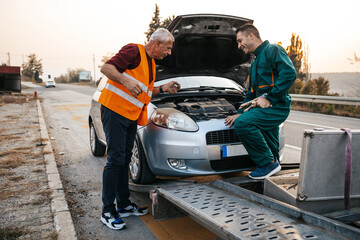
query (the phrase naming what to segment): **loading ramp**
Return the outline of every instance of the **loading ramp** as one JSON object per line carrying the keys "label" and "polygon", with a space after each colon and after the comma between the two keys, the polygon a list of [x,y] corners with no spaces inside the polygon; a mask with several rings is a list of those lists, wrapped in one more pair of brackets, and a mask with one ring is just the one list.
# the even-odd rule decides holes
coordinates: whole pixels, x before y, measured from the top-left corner
{"label": "loading ramp", "polygon": [[[233,184],[223,180],[217,180],[210,183],[196,183],[169,188],[157,188],[151,195],[153,202],[153,215],[156,220],[160,220],[185,214],[189,216],[197,222],[216,234],[222,239],[360,239],[360,229],[336,221],[311,212],[305,211],[300,209]],[[230,181],[239,183],[249,181],[241,178],[237,181],[233,179]]]}

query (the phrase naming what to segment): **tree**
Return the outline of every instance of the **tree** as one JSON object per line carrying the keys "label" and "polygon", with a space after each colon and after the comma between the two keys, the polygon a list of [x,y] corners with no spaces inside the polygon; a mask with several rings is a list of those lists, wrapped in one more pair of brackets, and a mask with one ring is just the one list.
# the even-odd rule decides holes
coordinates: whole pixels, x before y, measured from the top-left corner
{"label": "tree", "polygon": [[309,58],[310,50],[308,45],[306,44],[305,43],[304,49],[302,63],[301,71],[304,75],[304,80],[306,81],[310,79],[311,79],[311,75],[310,71],[311,67],[311,63],[309,62]]}
{"label": "tree", "polygon": [[175,15],[172,15],[170,18],[170,16],[165,19],[161,22],[161,27],[163,28],[167,28],[172,22],[175,18]]}
{"label": "tree", "polygon": [[313,80],[315,84],[315,94],[318,95],[327,95],[329,90],[330,90],[330,85],[329,81],[324,79],[324,77],[320,77],[318,78]]}
{"label": "tree", "polygon": [[301,94],[304,94],[315,95],[316,91],[316,89],[315,82],[313,80],[310,80],[306,81],[306,82],[304,86],[301,90]]}
{"label": "tree", "polygon": [[302,95],[303,94],[318,95],[328,95],[328,91],[330,90],[330,85],[329,81],[324,79],[323,77],[319,77],[319,78],[306,81],[305,85],[304,86],[301,90]]}
{"label": "tree", "polygon": [[289,90],[289,93],[298,94],[300,94],[301,90],[304,86],[304,82],[302,80],[298,79],[297,78]]}
{"label": "tree", "polygon": [[175,16],[173,15],[168,17],[162,21],[161,22],[160,12],[159,8],[157,4],[155,4],[155,8],[154,15],[152,18],[152,20],[149,25],[149,30],[146,32],[145,33],[147,41],[148,42],[152,34],[159,28],[167,28],[175,18]]}
{"label": "tree", "polygon": [[161,24],[160,17],[160,12],[159,8],[157,4],[155,4],[155,8],[154,15],[152,18],[152,20],[149,25],[149,30],[146,32],[145,32],[147,40],[148,42],[150,38],[152,34],[152,33],[156,31],[156,29],[160,28]]}
{"label": "tree", "polygon": [[112,53],[108,53],[102,57],[101,61],[102,63],[103,64],[99,65],[98,66],[100,69],[103,65],[104,64],[113,57],[116,53],[114,52]]}
{"label": "tree", "polygon": [[56,78],[58,83],[66,83],[79,82],[79,77],[80,71],[84,71],[85,70],[81,68],[75,69],[70,69],[69,67],[67,74],[63,74]]}
{"label": "tree", "polygon": [[302,78],[300,70],[302,65],[303,52],[302,47],[302,41],[299,36],[294,33],[292,33],[291,40],[291,45],[286,48],[286,50],[294,66],[298,77]]}
{"label": "tree", "polygon": [[355,52],[354,53],[354,58],[353,59],[349,58],[348,59],[350,62],[350,64],[359,63],[360,63],[360,57],[357,56]]}
{"label": "tree", "polygon": [[[37,59],[37,58],[36,54],[31,54],[27,56],[27,62],[23,63],[22,66],[23,69],[22,72],[23,75],[32,79],[38,80],[39,79],[38,76],[43,74],[43,67],[41,61],[43,60],[41,59]],[[37,78],[34,77],[37,76]]]}

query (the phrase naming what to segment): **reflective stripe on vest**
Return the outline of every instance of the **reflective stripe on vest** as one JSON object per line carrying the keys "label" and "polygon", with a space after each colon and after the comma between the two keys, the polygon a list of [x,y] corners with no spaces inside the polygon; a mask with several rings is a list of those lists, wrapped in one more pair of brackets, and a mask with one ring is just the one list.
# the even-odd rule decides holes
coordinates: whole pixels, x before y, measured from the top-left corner
{"label": "reflective stripe on vest", "polygon": [[141,82],[139,81],[135,78],[124,72],[123,75],[137,82],[141,87],[144,92],[147,92],[149,97],[152,97],[152,91],[149,91],[147,86]]}
{"label": "reflective stripe on vest", "polygon": [[108,83],[106,83],[105,88],[109,90],[128,101],[141,109],[144,105],[145,104],[141,102],[134,97],[119,89],[112,85]]}
{"label": "reflective stripe on vest", "polygon": [[135,81],[141,86],[142,90],[142,91],[146,92],[148,91],[148,87],[146,85],[139,81],[135,78],[131,76],[125,72],[123,73],[122,73],[125,77],[129,78]]}
{"label": "reflective stripe on vest", "polygon": [[156,76],[156,68],[154,59],[151,60],[152,76],[153,81],[149,83],[149,66],[145,49],[143,45],[137,44],[140,55],[140,64],[134,69],[127,69],[122,74],[126,77],[137,83],[141,87],[142,91],[137,98],[133,96],[129,90],[123,85],[108,78],[106,85],[105,83],[103,90],[98,98],[98,102],[113,111],[131,120],[137,120],[138,125],[144,125],[148,122],[147,107],[151,99],[153,92],[154,81]]}

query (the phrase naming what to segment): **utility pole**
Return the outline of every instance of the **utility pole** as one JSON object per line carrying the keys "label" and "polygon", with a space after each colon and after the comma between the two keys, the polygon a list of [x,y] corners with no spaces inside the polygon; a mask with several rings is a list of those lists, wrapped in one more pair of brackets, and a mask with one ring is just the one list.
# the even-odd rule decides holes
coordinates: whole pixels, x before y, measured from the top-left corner
{"label": "utility pole", "polygon": [[8,52],[8,66],[10,66],[10,52]]}
{"label": "utility pole", "polygon": [[94,74],[94,86],[96,83],[96,73],[95,70],[96,72],[95,65],[95,57],[93,53],[93,60]]}

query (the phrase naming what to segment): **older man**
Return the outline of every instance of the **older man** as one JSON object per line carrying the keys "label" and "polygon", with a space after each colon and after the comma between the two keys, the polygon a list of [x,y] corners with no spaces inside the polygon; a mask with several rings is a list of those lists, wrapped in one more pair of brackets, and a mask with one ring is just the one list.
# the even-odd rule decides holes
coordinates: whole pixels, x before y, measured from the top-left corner
{"label": "older man", "polygon": [[[149,42],[144,46],[140,44],[127,44],[113,57],[102,66],[101,71],[109,79],[98,100],[102,107],[102,121],[107,143],[107,162],[103,172],[103,189],[102,193],[103,209],[101,217],[101,221],[107,226],[112,229],[117,230],[124,229],[126,225],[121,218],[133,215],[137,216],[146,214],[148,212],[147,208],[142,208],[133,203],[129,200],[130,194],[128,183],[128,167],[131,159],[133,146],[137,129],[137,125],[144,125],[148,122],[147,111],[147,106],[151,99],[151,96],[163,92],[175,93],[180,89],[180,85],[174,81],[161,86],[154,88],[154,84],[156,69],[154,59],[162,59],[168,55],[170,55],[174,39],[170,32],[164,28],[160,28],[152,34]],[[114,202],[116,198],[116,208]]]}
{"label": "older man", "polygon": [[248,111],[244,111],[244,109],[239,109],[237,115],[231,116],[225,119],[225,124],[230,126],[234,125],[235,131],[239,139],[243,144],[248,153],[257,166],[255,170],[248,175],[253,179],[263,179],[272,175],[282,169],[277,159],[279,159],[279,125],[286,120],[290,111],[291,98],[288,93],[296,77],[296,72],[293,65],[286,52],[281,46],[261,40],[258,30],[251,24],[246,24],[237,29],[236,36],[239,48],[243,50],[245,54],[252,53],[255,55],[255,59],[250,68],[250,75],[249,88],[244,102]]}

